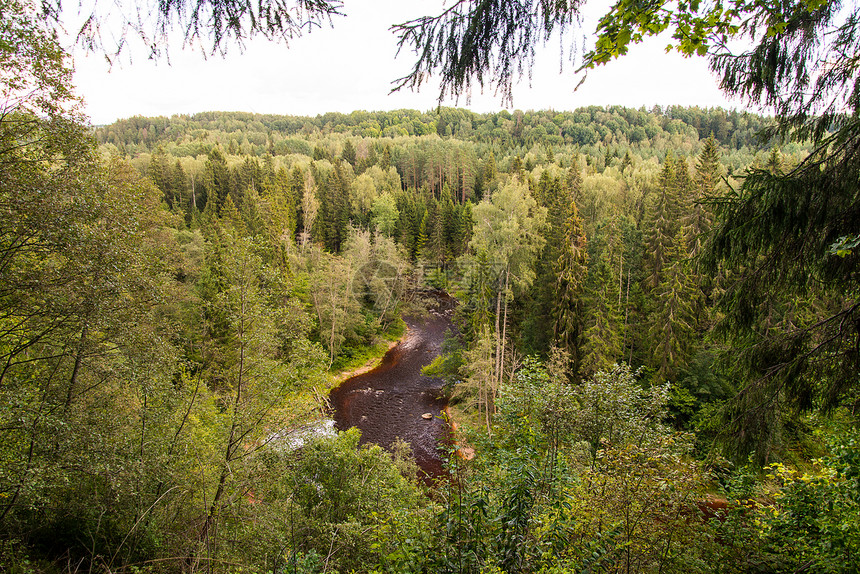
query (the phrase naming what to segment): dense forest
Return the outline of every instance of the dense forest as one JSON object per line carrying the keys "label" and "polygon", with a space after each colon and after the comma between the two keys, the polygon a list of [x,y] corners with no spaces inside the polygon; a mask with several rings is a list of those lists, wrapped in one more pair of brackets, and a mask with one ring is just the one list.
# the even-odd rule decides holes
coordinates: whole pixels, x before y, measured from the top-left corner
{"label": "dense forest", "polygon": [[[857,138],[833,115],[822,131],[789,141],[779,135],[780,119],[723,109],[590,107],[569,111],[518,111],[483,114],[448,107],[299,117],[228,112],[127,119],[94,128],[77,112],[67,62],[53,35],[15,0],[0,0],[3,85],[0,142],[0,568],[9,572],[475,572],[855,572],[860,558],[860,447],[857,434],[858,248]],[[426,374],[444,380],[453,441],[439,445],[447,462],[443,478],[429,485],[402,441],[389,450],[362,443],[356,429],[317,434],[313,428],[331,414],[328,393],[352,370],[374,361],[405,331],[404,317],[421,317],[431,293],[443,291],[456,299],[453,329]]]}

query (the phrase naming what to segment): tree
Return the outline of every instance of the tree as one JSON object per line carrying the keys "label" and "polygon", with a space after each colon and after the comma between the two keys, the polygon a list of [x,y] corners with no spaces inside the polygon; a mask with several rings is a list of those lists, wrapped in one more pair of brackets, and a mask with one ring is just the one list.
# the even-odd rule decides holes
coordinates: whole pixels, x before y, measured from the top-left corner
{"label": "tree", "polygon": [[345,161],[353,167],[357,166],[356,165],[356,150],[351,140],[346,140],[343,146],[341,157]]}
{"label": "tree", "polygon": [[624,318],[621,312],[619,284],[615,277],[609,248],[604,248],[598,258],[589,269],[589,286],[584,296],[585,300],[584,332],[582,334],[582,345],[578,354],[580,358],[580,375],[589,376],[599,371],[609,369],[623,357]]}
{"label": "tree", "polygon": [[217,350],[219,361],[210,365],[210,384],[215,390],[222,414],[215,429],[221,456],[215,463],[213,490],[205,499],[210,502],[198,536],[208,553],[213,551],[214,531],[220,520],[220,515],[228,510],[237,496],[245,496],[252,485],[247,478],[252,469],[255,454],[270,444],[273,430],[287,428],[290,421],[290,409],[285,399],[299,381],[313,374],[321,365],[321,353],[300,336],[290,343],[292,352],[284,356],[279,323],[295,322],[300,311],[283,307],[273,308],[266,300],[268,275],[254,239],[237,235],[230,226],[220,232],[219,240],[230,247],[221,251],[222,289],[206,302],[213,314],[225,318],[225,333]]}
{"label": "tree", "polygon": [[678,185],[679,179],[678,174],[679,170],[686,170],[686,164],[681,160],[675,161],[670,152],[665,159],[658,186],[656,201],[646,226],[648,231],[646,239],[648,276],[647,281],[651,289],[659,286],[662,280],[661,274],[666,265],[667,252],[671,249],[679,224],[679,203],[683,192]]}
{"label": "tree", "polygon": [[692,201],[690,208],[684,219],[685,235],[689,249],[690,256],[695,257],[701,254],[706,235],[711,229],[713,222],[713,214],[710,206],[707,202],[712,201],[717,192],[720,176],[719,151],[715,140],[712,134],[705,142],[697,162]]}
{"label": "tree", "polygon": [[[302,230],[299,235],[301,244],[303,251],[311,239],[313,230],[320,207],[315,179],[309,170],[303,178],[301,193]],[[294,169],[292,177],[294,182],[297,181],[296,172]]]}
{"label": "tree", "polygon": [[474,210],[475,224],[473,237],[469,244],[471,251],[486,258],[496,273],[495,300],[495,322],[494,335],[495,345],[492,398],[499,388],[505,363],[509,301],[514,297],[514,290],[522,290],[528,287],[534,278],[533,263],[545,240],[538,231],[544,224],[546,209],[537,205],[527,186],[514,180],[501,188],[488,199],[482,200]]}
{"label": "tree", "polygon": [[[0,7],[0,72],[0,107],[3,117],[2,121],[5,129],[12,127],[10,112],[41,114],[52,116],[60,115],[73,110],[76,103],[71,87],[72,71],[66,60],[66,54],[57,41],[55,34],[46,25],[37,23],[36,8],[30,1],[2,0]],[[4,145],[3,154],[8,151]]]}
{"label": "tree", "polygon": [[350,212],[349,191],[349,185],[341,162],[337,162],[320,189],[320,219],[318,223],[323,231],[321,235],[326,248],[333,253],[339,253],[347,239]]}
{"label": "tree", "polygon": [[655,385],[645,390],[637,380],[639,373],[632,371],[628,364],[615,364],[597,371],[574,390],[580,409],[574,413],[576,432],[579,439],[587,441],[594,461],[602,445],[621,447],[631,444],[642,446],[650,441],[662,441],[670,431],[665,425],[666,410],[669,394],[669,385]]}
{"label": "tree", "polygon": [[[773,108],[777,119],[769,133],[799,140],[810,137],[815,151],[787,174],[773,174],[757,169],[744,179],[742,190],[717,207],[721,220],[709,249],[712,266],[722,261],[742,271],[725,299],[726,329],[738,345],[754,351],[761,364],[745,352],[746,364],[770,365],[756,370],[755,386],[767,392],[742,394],[758,396],[752,403],[773,401],[778,389],[791,393],[797,406],[836,405],[856,383],[859,306],[852,284],[858,272],[858,256],[849,249],[843,258],[834,253],[844,241],[858,236],[853,224],[860,214],[860,199],[852,182],[857,180],[859,146],[860,86],[857,82],[860,6],[840,10],[842,3],[792,0],[776,6],[735,1],[728,4],[619,2],[600,20],[596,48],[585,57],[585,68],[603,64],[625,53],[630,44],[670,29],[680,52],[708,56],[725,92]],[[432,71],[441,73],[441,94],[467,92],[472,83],[496,82],[508,98],[511,83],[531,62],[534,44],[554,31],[565,31],[579,7],[579,3],[483,2],[459,2],[441,14],[416,19],[396,27],[402,47],[413,47],[419,60],[399,85],[417,87]],[[767,309],[760,303],[779,289],[788,297],[811,290],[813,279],[834,302],[820,315],[777,340],[760,340],[752,330]],[[739,36],[749,39],[753,47],[736,55],[728,50],[727,39]]]}
{"label": "tree", "polygon": [[547,211],[547,219],[543,231],[545,243],[535,266],[536,281],[530,292],[532,299],[527,305],[530,311],[523,328],[524,336],[531,336],[535,350],[545,353],[552,345],[561,348],[572,362],[574,373],[578,362],[577,347],[581,333],[582,315],[582,293],[587,272],[588,254],[586,248],[587,241],[573,196],[578,195],[581,184],[578,171],[573,168],[576,173],[569,186],[558,175],[550,176],[548,170],[543,171],[537,186],[536,194],[540,203]]}
{"label": "tree", "polygon": [[351,206],[351,211],[355,219],[357,224],[365,226],[369,223],[373,206],[379,194],[373,179],[369,174],[365,173],[356,178],[352,183],[349,191],[349,195]]}
{"label": "tree", "polygon": [[216,215],[220,213],[221,206],[230,192],[230,174],[225,157],[219,148],[214,148],[209,153],[205,164],[203,176],[203,182],[205,190],[205,203],[210,212]]}
{"label": "tree", "polygon": [[[91,489],[102,493],[107,486],[95,477],[101,465],[120,464],[139,416],[146,421],[146,405],[136,399],[159,395],[175,370],[175,354],[156,318],[166,282],[160,261],[166,258],[167,239],[157,231],[163,214],[158,208],[158,191],[119,161],[101,167],[77,137],[85,137],[83,131],[65,133],[75,145],[66,149],[61,138],[51,140],[56,165],[36,161],[14,170],[15,159],[5,155],[0,193],[3,264],[4,271],[0,287],[0,347],[2,402],[2,454],[0,522],[21,517],[52,500],[64,500]],[[63,514],[74,505],[63,504],[41,517],[45,524],[63,520]],[[105,533],[83,516],[81,524],[100,540]],[[105,437],[114,437],[114,447],[106,451],[97,445]],[[105,500],[96,495],[90,501],[90,508],[104,508]],[[20,145],[14,154],[33,157],[33,150]],[[119,487],[114,494],[125,503],[128,492]],[[118,470],[131,472],[132,462]],[[67,159],[57,153],[72,152]],[[146,450],[138,459],[153,454]]]}
{"label": "tree", "polygon": [[354,262],[350,259],[336,257],[315,248],[310,258],[312,266],[309,271],[313,305],[317,315],[319,334],[329,352],[329,367],[333,362],[341,347],[361,320],[360,315],[360,306],[357,300],[353,282]]}
{"label": "tree", "polygon": [[652,365],[655,369],[655,376],[658,381],[674,381],[680,367],[684,365],[690,353],[696,326],[694,308],[697,289],[692,280],[692,274],[688,268],[686,256],[686,242],[680,230],[665,255],[664,266],[660,274],[661,284],[651,292],[654,308],[649,317],[650,326],[649,335],[651,342]]}
{"label": "tree", "polygon": [[398,210],[395,198],[390,193],[386,192],[374,199],[371,209],[372,216],[371,221],[372,228],[387,236],[391,236],[395,234],[400,214]]}
{"label": "tree", "polygon": [[[157,191],[120,161],[101,166],[85,127],[79,121],[69,87],[70,71],[55,37],[43,26],[34,23],[32,6],[6,0],[0,4],[0,72],[2,76],[0,114],[0,288],[0,440],[2,451],[0,524],[5,527],[68,486],[79,487],[93,469],[86,450],[94,435],[111,427],[106,413],[122,385],[146,384],[162,375],[172,353],[153,322],[154,300],[162,294],[163,281],[158,262],[162,255],[155,229],[160,222]],[[77,470],[61,477],[56,470],[65,466]],[[152,353],[147,366],[144,349]]]}
{"label": "tree", "polygon": [[[747,349],[740,364],[753,381],[739,396],[744,405],[733,414],[736,427],[756,416],[750,410],[770,408],[784,391],[797,407],[831,406],[849,398],[848,391],[855,388],[860,360],[860,308],[855,287],[860,259],[849,245],[856,245],[860,200],[856,188],[860,150],[860,83],[855,82],[860,62],[857,38],[860,33],[860,7],[839,2],[792,0],[776,5],[735,0],[728,3],[617,2],[599,23],[596,48],[585,56],[584,70],[625,54],[630,44],[669,30],[676,42],[674,47],[684,54],[707,56],[725,92],[775,110],[776,121],[766,134],[797,140],[809,138],[815,147],[812,153],[788,173],[775,174],[755,169],[744,179],[741,189],[718,205],[719,222],[707,253],[712,271],[721,263],[737,270],[738,278],[725,297],[723,330],[737,347]],[[504,97],[510,98],[510,86],[533,62],[535,43],[570,26],[580,3],[484,2],[458,2],[438,16],[426,16],[396,26],[401,48],[412,47],[418,58],[410,74],[400,80],[400,86],[418,87],[433,71],[441,74],[441,95],[467,93],[472,84],[496,83]],[[812,318],[777,336],[760,337],[755,328],[768,314],[767,299],[777,296],[786,301],[815,292],[829,302]],[[752,47],[738,54],[730,52],[728,40],[735,37],[747,38]]]}
{"label": "tree", "polygon": [[188,183],[188,178],[182,165],[178,158],[173,167],[171,174],[171,188],[175,198],[174,209],[179,213],[184,215],[187,221],[194,209]]}
{"label": "tree", "polygon": [[[726,317],[720,330],[742,353],[736,354],[736,364],[750,381],[740,392],[735,407],[728,414],[735,437],[745,436],[746,445],[767,443],[774,430],[771,425],[756,425],[784,397],[793,408],[832,407],[844,401],[854,402],[860,363],[860,306],[856,285],[860,262],[855,252],[840,258],[833,247],[844,238],[857,236],[856,222],[860,216],[860,197],[856,185],[860,147],[860,86],[855,81],[859,64],[857,43],[860,9],[854,4],[841,15],[839,2],[816,3],[790,2],[772,11],[759,8],[750,14],[741,30],[755,39],[755,47],[739,55],[719,51],[712,60],[712,67],[722,74],[722,87],[728,92],[776,109],[777,121],[769,133],[793,140],[809,139],[815,148],[800,164],[788,170],[754,169],[744,178],[741,188],[716,206],[718,221],[706,256],[710,271],[723,264],[736,276],[721,304]],[[761,324],[774,323],[773,302],[790,313],[796,302],[813,297],[819,302],[813,313],[801,314],[778,329],[761,329]]]}
{"label": "tree", "polygon": [[571,203],[572,209],[564,225],[564,243],[560,254],[553,267],[557,277],[555,288],[555,303],[553,310],[555,343],[558,347],[567,352],[572,362],[574,373],[578,365],[578,355],[577,351],[582,325],[582,297],[588,269],[588,253],[586,247],[587,240],[575,204]]}

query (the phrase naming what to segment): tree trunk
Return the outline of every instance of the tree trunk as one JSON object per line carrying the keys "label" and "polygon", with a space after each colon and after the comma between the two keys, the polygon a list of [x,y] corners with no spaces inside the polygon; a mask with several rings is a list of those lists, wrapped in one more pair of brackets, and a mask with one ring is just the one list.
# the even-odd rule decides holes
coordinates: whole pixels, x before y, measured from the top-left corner
{"label": "tree trunk", "polygon": [[68,411],[69,408],[74,397],[74,390],[77,385],[77,381],[82,363],[83,354],[88,334],[88,326],[86,321],[82,329],[76,354],[72,374],[71,374],[64,407],[64,411]]}
{"label": "tree trunk", "polygon": [[[500,345],[499,369],[498,376],[499,376],[496,387],[497,393],[500,388],[502,381],[504,371],[506,344],[506,330],[508,310],[508,294],[510,275],[510,268],[507,268],[505,278],[505,291],[501,338]],[[495,415],[495,402],[493,405]]]}
{"label": "tree trunk", "polygon": [[[246,348],[244,336],[245,318],[247,310],[246,292],[243,285],[240,297],[240,318],[238,327],[237,338],[239,346],[239,358],[236,383],[236,389],[234,403],[232,411],[232,419],[222,468],[219,478],[218,486],[214,495],[205,521],[199,536],[199,541],[205,544],[208,553],[209,551],[209,536],[220,506],[220,502],[225,490],[226,482],[240,439],[237,433],[239,426],[238,422],[244,382],[245,354]],[[211,563],[207,563],[207,569],[210,568]]]}
{"label": "tree trunk", "polygon": [[[493,366],[490,383],[492,388],[490,393],[494,398],[496,384],[501,378],[501,328],[500,324],[501,318],[501,308],[502,290],[498,290],[497,295],[495,319],[495,331],[494,344],[495,348]],[[489,400],[488,407],[489,409]]]}

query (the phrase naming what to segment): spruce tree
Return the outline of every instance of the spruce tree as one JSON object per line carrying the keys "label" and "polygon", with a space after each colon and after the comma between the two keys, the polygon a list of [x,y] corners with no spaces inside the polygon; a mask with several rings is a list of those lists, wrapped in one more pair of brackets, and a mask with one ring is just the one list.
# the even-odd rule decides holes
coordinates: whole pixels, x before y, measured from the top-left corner
{"label": "spruce tree", "polygon": [[356,162],[356,150],[351,140],[347,139],[344,144],[341,156],[342,159],[355,168]]}
{"label": "spruce tree", "polygon": [[220,219],[223,226],[228,229],[235,236],[240,236],[246,234],[246,228],[243,220],[238,210],[233,201],[231,196],[228,195],[221,208]]}
{"label": "spruce tree", "polygon": [[209,152],[207,160],[204,165],[203,184],[205,191],[205,199],[207,208],[211,202],[214,213],[219,213],[221,205],[230,191],[230,172],[227,166],[226,159],[220,149],[216,147]]}
{"label": "spruce tree", "polygon": [[585,295],[585,328],[581,339],[579,375],[584,379],[589,377],[599,371],[609,372],[614,364],[622,359],[623,320],[618,303],[619,296],[618,283],[614,275],[609,250],[604,248],[594,265],[589,269],[588,288]]}
{"label": "spruce tree", "polygon": [[683,232],[679,230],[669,247],[664,260],[664,268],[661,272],[661,284],[650,293],[653,305],[649,318],[649,334],[651,353],[651,365],[655,370],[655,376],[658,381],[674,380],[690,355],[695,333],[695,322],[694,301],[698,292],[688,268],[688,260],[686,256],[686,243]]}
{"label": "spruce tree", "polygon": [[326,247],[331,253],[339,253],[347,239],[350,211],[346,179],[342,165],[339,161],[330,173],[325,188],[324,201],[321,197],[321,223],[324,228],[324,239]]}
{"label": "spruce tree", "polygon": [[392,165],[391,158],[391,149],[390,145],[385,145],[383,149],[381,158],[379,162],[379,165],[383,171],[387,171]]}
{"label": "spruce tree", "polygon": [[525,171],[522,160],[519,156],[515,156],[511,162],[510,173],[514,176],[518,178],[520,182],[525,182]]}
{"label": "spruce tree", "polygon": [[665,259],[675,237],[677,222],[674,216],[674,210],[676,183],[675,163],[670,152],[665,159],[659,180],[656,195],[656,201],[647,218],[646,233],[646,258],[647,274],[646,281],[648,289],[653,289],[659,286],[662,280],[661,273],[665,265]]}
{"label": "spruce tree", "polygon": [[564,224],[573,204],[565,196],[561,181],[556,177],[551,177],[548,171],[544,169],[534,191],[534,196],[538,203],[547,210],[547,220],[542,232],[545,242],[540,255],[535,262],[535,280],[522,306],[533,311],[525,314],[521,328],[525,345],[533,352],[544,353],[548,351],[554,337],[554,324],[545,318],[553,316],[554,303],[557,296],[558,273],[556,267],[564,249],[565,233]]}
{"label": "spruce tree", "polygon": [[582,191],[582,177],[577,160],[574,158],[572,165],[568,168],[565,180],[565,185],[571,201],[578,202],[580,199]]}
{"label": "spruce tree", "polygon": [[170,209],[173,207],[176,201],[175,193],[173,189],[173,181],[169,161],[163,147],[159,146],[155,152],[151,155],[149,167],[147,174],[152,181],[162,193],[163,199]]}
{"label": "spruce tree", "polygon": [[450,199],[444,202],[441,212],[441,220],[443,228],[443,238],[445,258],[448,262],[460,255],[457,245],[460,233],[460,220],[457,216],[454,204]]}
{"label": "spruce tree", "polygon": [[659,181],[655,201],[646,220],[646,246],[647,288],[653,289],[660,285],[662,280],[661,273],[665,265],[667,254],[671,248],[682,221],[685,208],[693,191],[693,185],[686,162],[683,158],[673,159],[670,151],[666,157]]}
{"label": "spruce tree", "polygon": [[171,172],[171,187],[176,198],[175,209],[186,217],[186,221],[192,210],[192,200],[189,187],[188,177],[179,159],[177,159]]}
{"label": "spruce tree", "polygon": [[487,188],[491,190],[494,189],[494,185],[498,174],[496,161],[494,153],[491,151],[484,162],[483,177],[484,183]]}
{"label": "spruce tree", "polygon": [[426,222],[426,239],[421,246],[421,250],[422,258],[432,265],[437,266],[442,266],[445,262],[445,240],[443,216],[443,209],[438,202],[431,200],[430,205],[425,216],[428,218]]}
{"label": "spruce tree", "polygon": [[304,228],[304,198],[305,180],[306,176],[302,169],[298,166],[294,166],[287,176],[288,186],[288,192],[290,200],[295,206],[296,212],[295,216],[297,232]]}
{"label": "spruce tree", "polygon": [[424,208],[418,228],[415,243],[415,255],[416,259],[420,255],[424,255],[426,246],[428,242],[428,234],[429,222],[428,220],[429,210]]}
{"label": "spruce tree", "polygon": [[553,267],[556,278],[554,293],[553,320],[555,346],[567,352],[572,364],[571,372],[577,372],[579,363],[578,348],[582,325],[583,302],[582,298],[588,271],[588,253],[586,247],[587,242],[582,223],[575,205],[571,203],[570,214],[564,226],[564,238],[561,252]]}
{"label": "spruce tree", "polygon": [[710,231],[713,221],[713,217],[710,207],[706,202],[714,197],[719,183],[720,173],[720,155],[713,134],[706,140],[698,159],[696,169],[694,191],[689,208],[684,218],[685,234],[689,252],[691,257],[697,257],[702,251],[706,234]]}

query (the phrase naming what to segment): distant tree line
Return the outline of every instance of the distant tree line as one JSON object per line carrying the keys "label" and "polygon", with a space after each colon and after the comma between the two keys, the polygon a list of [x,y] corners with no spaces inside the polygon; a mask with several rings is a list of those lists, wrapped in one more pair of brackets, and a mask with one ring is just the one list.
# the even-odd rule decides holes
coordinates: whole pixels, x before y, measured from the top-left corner
{"label": "distant tree line", "polygon": [[720,145],[731,150],[764,145],[756,136],[770,120],[759,115],[733,110],[674,106],[633,109],[616,106],[591,106],[571,111],[521,111],[478,114],[468,110],[442,107],[433,111],[402,110],[379,112],[326,113],[312,117],[268,115],[242,112],[209,112],[169,117],[134,117],[97,128],[95,134],[100,144],[110,143],[120,148],[136,146],[128,152],[151,148],[172,141],[187,153],[199,150],[195,145],[218,142],[228,151],[258,156],[297,153],[312,156],[313,150],[307,141],[331,134],[365,138],[395,138],[401,136],[437,135],[443,138],[451,137],[465,142],[491,144],[497,151],[519,146],[608,145],[631,145],[679,135],[707,138],[712,132]]}

